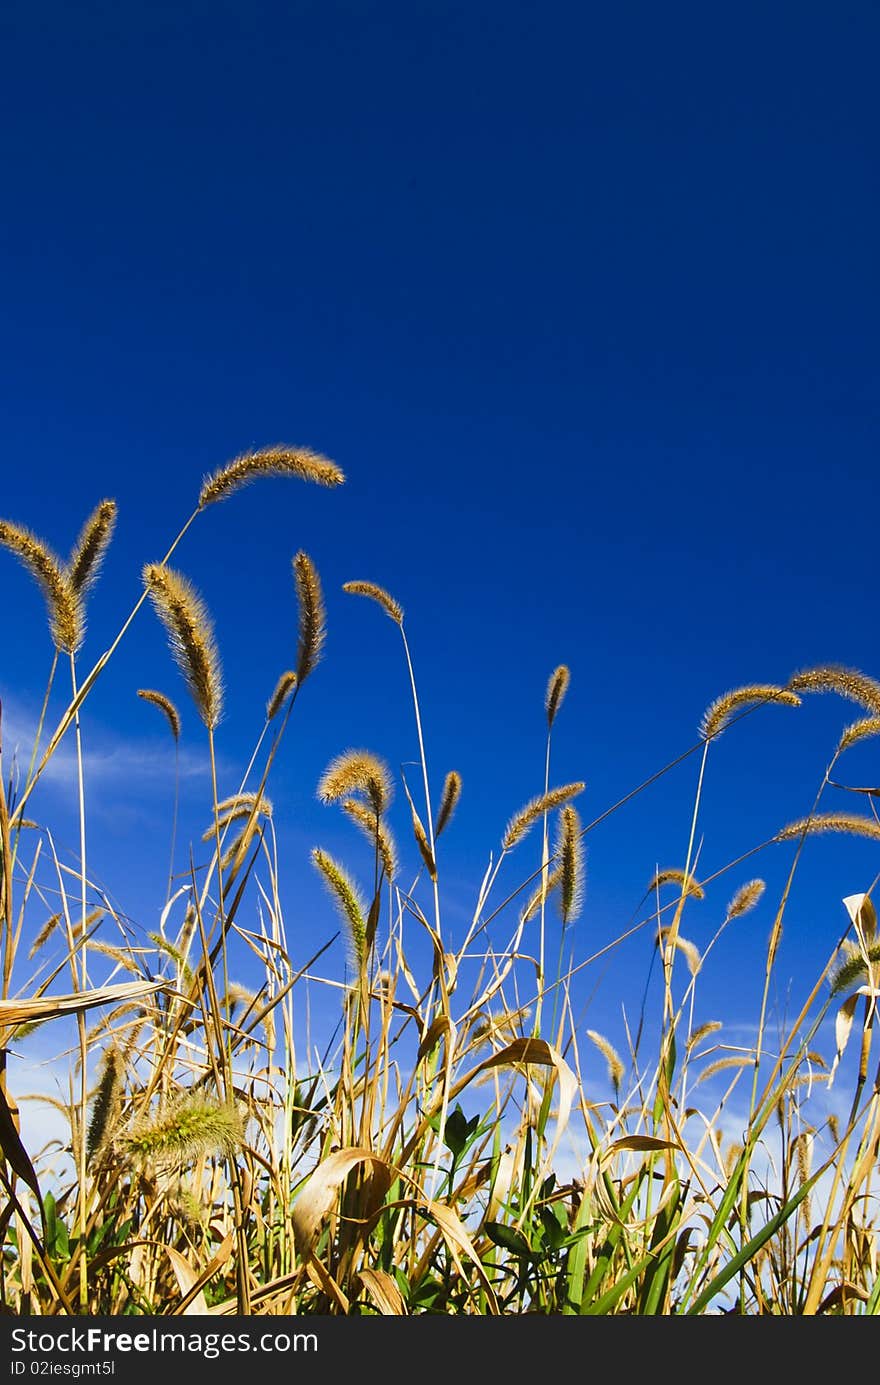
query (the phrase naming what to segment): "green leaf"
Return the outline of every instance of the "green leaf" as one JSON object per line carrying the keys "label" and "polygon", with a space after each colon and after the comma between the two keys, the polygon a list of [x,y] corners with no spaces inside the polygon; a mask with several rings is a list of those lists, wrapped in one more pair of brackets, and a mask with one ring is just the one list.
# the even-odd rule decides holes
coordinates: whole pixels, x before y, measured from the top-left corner
{"label": "green leaf", "polygon": [[486,1222],[484,1229],[490,1240],[496,1245],[510,1251],[519,1258],[530,1259],[536,1258],[526,1239],[518,1232],[502,1223],[496,1222]]}

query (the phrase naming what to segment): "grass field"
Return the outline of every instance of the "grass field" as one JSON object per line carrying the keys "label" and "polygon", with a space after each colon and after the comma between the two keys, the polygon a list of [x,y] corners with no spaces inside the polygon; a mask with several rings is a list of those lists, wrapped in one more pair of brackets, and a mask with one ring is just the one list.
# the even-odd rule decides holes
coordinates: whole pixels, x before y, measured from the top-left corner
{"label": "grass field", "polygon": [[[365,580],[345,584],[368,620],[390,620],[401,634],[399,674],[412,694],[413,734],[421,755],[414,787],[396,778],[378,750],[343,750],[310,790],[370,845],[369,885],[317,843],[311,861],[327,892],[326,929],[305,961],[293,961],[270,790],[273,768],[303,687],[320,664],[326,619],[321,577],[306,550],[291,559],[300,622],[295,660],[268,694],[249,769],[234,794],[219,794],[215,734],[223,713],[223,678],[209,610],[178,564],[177,547],[205,511],[266,474],[334,488],[345,480],[335,463],[310,451],[279,447],[242,455],[205,480],[196,508],[160,563],[146,565],[139,602],[93,668],[80,658],[87,599],[114,531],[115,504],[100,503],[65,561],[18,521],[0,520],[0,544],[41,586],[49,613],[51,670],[30,764],[4,762],[0,792],[2,907],[2,1305],[11,1314],[860,1314],[880,1311],[876,1191],[880,1109],[872,1049],[880,944],[870,891],[846,895],[841,937],[828,939],[828,962],[782,1029],[768,1023],[772,979],[791,886],[808,838],[831,831],[880,841],[876,814],[828,812],[822,798],[842,755],[880,730],[880,684],[856,669],[828,666],[722,694],[706,711],[697,741],[681,751],[701,767],[686,859],[649,882],[636,925],[652,935],[664,992],[659,1023],[620,1050],[576,1021],[571,992],[594,962],[575,928],[583,906],[585,837],[666,772],[652,775],[591,824],[579,815],[580,781],[557,781],[551,736],[570,684],[562,663],[547,678],[545,780],[512,812],[473,901],[471,924],[453,946],[444,924],[443,834],[453,831],[462,782],[455,769],[436,776],[425,758],[417,681],[396,596]],[[176,841],[178,784],[169,785],[168,891],[159,931],[136,937],[90,880],[85,825],[89,790],[80,741],[80,709],[143,605],[159,619],[202,725],[213,789],[202,840]],[[729,901],[715,939],[700,952],[688,938],[688,908],[707,888],[694,867],[700,799],[713,743],[769,703],[793,707],[816,692],[841,698],[841,733],[802,816],[716,873]],[[762,901],[761,850],[789,843],[790,879],[774,904],[754,1040],[747,1048],[724,1044],[723,1020],[697,1023],[695,1001],[717,937]],[[65,1137],[48,1150],[25,1149],[6,1054],[23,1052],[34,1027],[75,1024],[67,1102],[52,1097]],[[81,831],[76,870],[60,857],[49,825],[29,818],[34,791],[61,747],[76,747]],[[178,743],[179,709],[163,690],[139,690]],[[322,962],[337,929],[347,938],[347,968],[335,976]],[[747,1113],[740,1140],[732,1140],[722,1118],[734,1095]],[[47,716],[49,689],[69,688],[69,707],[56,725]],[[321,987],[332,1022],[323,1034],[305,997]],[[405,800],[406,840],[393,839],[388,809]],[[583,1074],[599,1053],[606,1077],[600,1089]],[[830,1084],[844,1117],[827,1114]]]}

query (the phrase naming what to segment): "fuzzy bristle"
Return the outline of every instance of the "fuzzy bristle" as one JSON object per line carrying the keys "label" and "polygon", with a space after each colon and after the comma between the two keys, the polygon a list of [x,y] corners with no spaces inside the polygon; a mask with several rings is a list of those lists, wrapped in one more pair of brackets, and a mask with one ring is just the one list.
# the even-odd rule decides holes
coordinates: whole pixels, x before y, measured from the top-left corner
{"label": "fuzzy bristle", "polygon": [[700,724],[700,733],[702,738],[707,741],[720,734],[734,715],[753,705],[761,705],[767,703],[790,706],[801,706],[801,699],[789,689],[770,684],[756,684],[730,691],[717,698],[706,710]]}
{"label": "fuzzy bristle", "polygon": [[320,847],[312,850],[312,859],[322,876],[337,906],[345,924],[352,957],[359,976],[364,972],[367,959],[367,933],[364,904],[359,892],[345,870]]}
{"label": "fuzzy bristle", "polygon": [[583,904],[584,882],[584,853],[580,818],[574,807],[570,804],[563,807],[560,814],[559,836],[556,845],[556,854],[559,860],[561,872],[558,901],[563,926],[567,926],[579,917]]}
{"label": "fuzzy bristle", "polygon": [[287,670],[281,674],[266,707],[266,721],[270,723],[279,712],[295,689],[297,681],[297,676],[294,670]]}
{"label": "fuzzy bristle", "polygon": [[185,1093],[151,1116],[137,1123],[120,1141],[132,1158],[140,1160],[155,1159],[173,1159],[179,1162],[187,1162],[210,1154],[232,1157],[243,1144],[242,1120],[235,1104],[218,1102],[201,1093]]}
{"label": "fuzzy bristle", "polygon": [[617,1051],[606,1038],[595,1030],[587,1029],[587,1036],[603,1056],[607,1064],[608,1076],[617,1094],[624,1074],[624,1065]]}
{"label": "fuzzy bristle", "polygon": [[727,911],[727,919],[732,920],[745,914],[755,907],[763,895],[766,887],[765,882],[760,879],[754,879],[741,886],[730,901]]}
{"label": "fuzzy bristle", "polygon": [[363,749],[350,749],[335,757],[326,768],[319,781],[317,788],[317,797],[325,804],[336,802],[354,793],[364,794],[375,814],[381,815],[388,809],[393,797],[393,782],[388,768],[378,755]]}
{"label": "fuzzy bristle", "polygon": [[299,551],[292,561],[299,613],[299,625],[296,678],[300,686],[314,669],[321,657],[326,635],[326,622],[324,602],[320,580],[313,562],[305,552]]}
{"label": "fuzzy bristle", "polygon": [[462,779],[460,774],[453,770],[446,775],[440,799],[434,833],[435,841],[450,821],[457,806],[460,797],[462,785]]}
{"label": "fuzzy bristle", "polygon": [[122,1056],[118,1048],[113,1044],[105,1053],[102,1065],[102,1074],[93,1100],[86,1141],[87,1161],[91,1164],[106,1147],[112,1137],[121,1110],[124,1067]]}
{"label": "fuzzy bristle", "polygon": [[648,885],[646,893],[651,894],[668,884],[676,884],[686,896],[700,900],[704,899],[704,891],[702,887],[693,876],[679,869],[671,868],[657,872]]}
{"label": "fuzzy bristle", "polygon": [[201,718],[209,729],[214,730],[221,719],[223,696],[221,671],[212,624],[204,602],[191,583],[179,572],[159,564],[147,564],[144,569],[143,578],[154,607],[168,634],[171,652],[186,682]]}
{"label": "fuzzy bristle", "polygon": [[84,630],[83,604],[61,560],[47,545],[28,529],[0,519],[0,544],[14,554],[37,582],[43,593],[48,612],[52,639],[57,649],[69,653],[75,653],[82,641]]}
{"label": "fuzzy bristle", "polygon": [[343,584],[342,590],[350,594],[362,595],[377,602],[385,611],[388,616],[398,625],[402,624],[404,613],[402,607],[385,589],[369,581],[351,581]]}
{"label": "fuzzy bristle", "polygon": [[297,448],[284,445],[275,445],[262,449],[242,453],[204,480],[199,499],[199,509],[226,497],[250,482],[264,476],[287,476],[311,482],[326,487],[334,487],[344,482],[345,475],[334,462],[308,448]]}
{"label": "fuzzy bristle", "polygon": [[545,708],[549,729],[553,723],[570,684],[570,669],[565,665],[560,665],[552,673],[547,686],[545,698]]}
{"label": "fuzzy bristle", "polygon": [[552,893],[559,887],[562,877],[562,866],[558,865],[549,873],[545,887],[543,881],[536,887],[526,904],[521,914],[520,919],[523,924],[527,922],[536,915],[541,905],[542,899],[549,899]]}
{"label": "fuzzy bristle", "polygon": [[115,501],[108,499],[101,502],[84,523],[73,549],[67,565],[67,575],[75,593],[81,595],[88,591],[96,580],[114,532],[117,514],[117,506]]}
{"label": "fuzzy bristle", "polygon": [[880,716],[872,716],[857,720],[845,728],[838,745],[838,753],[841,753],[847,749],[865,739],[880,734]]}
{"label": "fuzzy bristle", "polygon": [[395,844],[392,836],[375,811],[359,800],[352,798],[345,798],[341,804],[342,808],[361,830],[371,845],[377,849],[387,880],[393,880],[397,873],[397,856]]}
{"label": "fuzzy bristle", "polygon": [[157,707],[165,716],[175,741],[179,740],[181,732],[181,720],[180,715],[176,707],[167,696],[155,690],[149,689],[137,689],[137,696],[143,700]]}
{"label": "fuzzy bristle", "polygon": [[880,840],[880,824],[874,820],[857,814],[837,813],[818,814],[788,824],[772,839],[778,843],[809,835],[814,835],[830,832],[861,836],[874,840]]}
{"label": "fuzzy bristle", "polygon": [[510,819],[502,839],[502,845],[505,850],[509,850],[519,843],[538,819],[545,813],[551,811],[572,799],[584,790],[585,784],[580,781],[556,788],[529,801]]}
{"label": "fuzzy bristle", "polygon": [[798,672],[789,679],[788,687],[799,692],[834,693],[861,706],[872,716],[880,716],[880,682],[857,670],[839,664],[827,664]]}

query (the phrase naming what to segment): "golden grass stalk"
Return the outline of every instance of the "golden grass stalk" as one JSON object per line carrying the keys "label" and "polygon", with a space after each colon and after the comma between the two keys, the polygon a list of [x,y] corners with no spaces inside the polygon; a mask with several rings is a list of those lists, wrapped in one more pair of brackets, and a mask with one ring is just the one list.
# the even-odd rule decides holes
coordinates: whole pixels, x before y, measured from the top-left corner
{"label": "golden grass stalk", "polygon": [[398,625],[402,624],[404,613],[402,608],[396,600],[383,588],[371,582],[365,581],[351,581],[343,584],[343,591],[352,594],[362,595],[377,602],[385,611],[388,616]]}
{"label": "golden grass stalk", "polygon": [[67,565],[67,575],[75,593],[82,596],[89,590],[96,580],[114,532],[117,514],[117,503],[109,498],[101,502],[84,523],[73,549]]}
{"label": "golden grass stalk", "polygon": [[575,808],[569,804],[561,809],[559,833],[555,850],[560,862],[559,906],[562,923],[567,926],[578,918],[582,910],[584,890],[584,856],[580,818]]}
{"label": "golden grass stalk", "polygon": [[380,815],[386,811],[393,798],[393,783],[387,766],[383,760],[372,752],[362,749],[350,749],[335,757],[326,768],[319,781],[317,788],[317,796],[322,803],[329,804],[355,793],[365,794],[375,814]]}
{"label": "golden grass stalk", "polygon": [[270,698],[267,703],[266,710],[266,722],[271,722],[282,708],[296,686],[297,676],[295,672],[290,669],[282,673]]}
{"label": "golden grass stalk", "polygon": [[228,496],[245,485],[263,476],[289,476],[327,487],[334,487],[344,482],[344,474],[334,462],[308,448],[297,448],[279,444],[262,449],[243,453],[204,479],[199,498],[200,509]]}
{"label": "golden grass stalk", "polygon": [[753,909],[757,905],[764,893],[766,886],[764,880],[755,879],[744,884],[735,894],[728,905],[727,914],[728,921],[744,915]]}
{"label": "golden grass stalk", "polygon": [[244,792],[229,797],[218,804],[216,810],[217,822],[210,825],[202,834],[202,840],[207,843],[215,837],[217,828],[222,831],[232,823],[252,815],[271,818],[273,814],[273,805],[270,799],[264,795],[251,792]]}
{"label": "golden grass stalk", "polygon": [[382,824],[376,813],[359,799],[345,798],[340,806],[362,831],[372,845],[378,848],[386,878],[391,881],[397,875],[397,856],[395,843],[386,826]]}
{"label": "golden grass stalk", "polygon": [[317,571],[308,555],[301,550],[295,556],[292,563],[299,610],[299,626],[296,680],[301,685],[319,662],[326,636],[325,610],[322,590]]}
{"label": "golden grass stalk", "polygon": [[345,925],[351,955],[359,975],[363,973],[367,959],[367,932],[364,914],[365,906],[357,888],[345,870],[322,849],[315,847],[312,852],[312,859],[322,876],[336,904]]}
{"label": "golden grass stalk", "polygon": [[159,564],[147,564],[143,572],[144,582],[155,609],[167,632],[172,654],[186,682],[201,719],[210,730],[215,730],[222,715],[223,693],[221,672],[212,623],[202,599],[190,582],[179,572]]}
{"label": "golden grass stalk", "polygon": [[124,1062],[120,1051],[114,1043],[108,1048],[103,1057],[101,1078],[93,1101],[86,1142],[87,1162],[92,1163],[103,1151],[111,1140],[121,1112],[124,1074]]}
{"label": "golden grass stalk", "polygon": [[679,887],[686,896],[701,900],[706,896],[702,887],[693,876],[675,867],[657,872],[647,887],[647,893],[652,893],[668,884],[674,884]]}
{"label": "golden grass stalk", "polygon": [[213,1155],[232,1157],[243,1143],[244,1134],[239,1110],[233,1102],[219,1102],[202,1093],[186,1092],[150,1116],[136,1123],[120,1140],[120,1144],[132,1159],[141,1161],[171,1158],[181,1162],[190,1162],[198,1158]]}
{"label": "golden grass stalk", "polygon": [[579,781],[556,788],[534,798],[527,803],[510,819],[502,839],[503,848],[508,851],[518,844],[542,815],[565,803],[582,792],[586,784]]}
{"label": "golden grass stalk", "polygon": [[181,732],[181,718],[176,707],[167,696],[153,689],[137,689],[137,696],[143,700],[157,707],[165,717],[175,741],[179,740]]}
{"label": "golden grass stalk", "polygon": [[754,684],[724,693],[709,706],[704,714],[700,724],[700,734],[705,741],[721,734],[733,715],[754,704],[771,703],[796,707],[801,705],[801,699],[789,689],[770,684]]}
{"label": "golden grass stalk", "polygon": [[68,653],[75,653],[82,641],[84,630],[84,623],[82,603],[60,558],[41,540],[28,529],[0,519],[0,544],[14,554],[37,582],[43,593],[49,617],[51,637],[56,648]]}
{"label": "golden grass stalk", "polygon": [[827,664],[798,672],[790,678],[788,685],[791,689],[801,692],[825,693],[831,692],[860,705],[873,716],[880,716],[880,682],[857,670],[836,664]]}
{"label": "golden grass stalk", "polygon": [[436,840],[451,820],[460,798],[462,783],[461,775],[453,770],[446,775],[440,800],[434,834]]}
{"label": "golden grass stalk", "polygon": [[880,840],[880,825],[874,820],[857,814],[833,813],[818,814],[790,823],[779,832],[772,840],[779,842],[795,839],[803,835],[816,835],[828,832],[836,832],[860,836],[875,840]]}
{"label": "golden grass stalk", "polygon": [[587,1036],[606,1060],[608,1076],[617,1095],[624,1075],[624,1065],[617,1051],[602,1034],[592,1029],[587,1029]]}
{"label": "golden grass stalk", "polygon": [[553,723],[570,684],[570,669],[565,665],[560,665],[554,670],[548,682],[545,699],[545,707],[548,724],[548,728],[552,728]]}
{"label": "golden grass stalk", "polygon": [[837,754],[841,753],[852,746],[869,737],[880,734],[880,716],[872,716],[852,722],[844,731],[837,748]]}

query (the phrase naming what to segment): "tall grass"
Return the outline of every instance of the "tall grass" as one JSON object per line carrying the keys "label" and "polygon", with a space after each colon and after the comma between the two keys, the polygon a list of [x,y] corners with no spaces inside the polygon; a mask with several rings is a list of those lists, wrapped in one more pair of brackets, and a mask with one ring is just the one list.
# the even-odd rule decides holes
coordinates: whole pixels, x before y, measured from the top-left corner
{"label": "tall grass", "polygon": [[[410,696],[419,788],[397,779],[376,750],[341,748],[316,784],[306,786],[370,848],[367,880],[316,841],[309,865],[326,887],[327,909],[305,951],[291,947],[282,899],[286,891],[268,786],[304,684],[320,667],[327,614],[320,573],[302,549],[291,560],[300,623],[295,668],[279,675],[242,781],[220,796],[216,744],[224,681],[210,612],[189,576],[167,564],[211,505],[266,475],[336,487],[345,480],[337,465],[308,450],[277,446],[239,456],[204,481],[196,506],[161,561],[144,565],[141,595],[95,665],[81,668],[86,599],[112,537],[116,505],[103,500],[83,528],[67,563],[18,522],[0,520],[0,542],[41,586],[50,620],[49,678],[28,768],[5,763],[0,780],[2,961],[0,1103],[4,1311],[20,1314],[859,1314],[880,1312],[875,1184],[880,1126],[880,1074],[871,1071],[880,946],[871,889],[849,895],[824,968],[785,1021],[770,1029],[772,984],[794,879],[811,836],[823,831],[880,839],[877,816],[826,811],[823,800],[843,754],[880,730],[880,683],[836,664],[796,673],[786,686],[758,683],[722,694],[705,712],[696,741],[586,824],[576,805],[585,780],[551,772],[551,734],[570,694],[569,666],[560,663],[546,684],[546,761],[532,797],[498,824],[467,926],[456,935],[443,909],[446,880],[440,835],[453,832],[466,782],[448,765],[436,798],[402,605],[369,579],[345,583],[346,592],[371,598],[400,630],[403,659],[387,668]],[[177,754],[169,798],[171,864],[156,933],[138,933],[91,878],[86,852],[88,781],[79,720],[83,705],[149,596],[201,721],[212,774],[205,833],[185,850],[177,844],[181,716],[164,691],[138,690],[166,716]],[[865,715],[842,730],[808,811],[706,878],[699,875],[698,829],[716,740],[766,708],[798,708],[814,692],[855,701]],[[657,870],[632,918],[592,953],[577,926],[589,881],[584,846],[591,833],[691,756],[698,771],[681,864]],[[700,1018],[700,982],[727,927],[767,902],[762,878],[745,878],[744,861],[788,846],[791,872],[774,909],[753,1040],[728,1043],[723,1018]],[[609,955],[636,936],[659,966],[663,1005],[620,1045],[583,1023],[575,995]],[[27,816],[35,788],[72,730],[78,766],[79,848],[75,869],[48,824]],[[67,1097],[12,1091],[8,1054],[24,1053],[32,1030],[74,1021]],[[40,1152],[22,1143],[18,1103],[29,1097],[54,1105],[65,1135]],[[730,900],[713,938],[700,950],[688,936],[689,911],[718,877]],[[49,690],[66,663],[71,697],[48,734]],[[389,811],[396,794],[405,800],[405,838],[395,839]],[[724,1133],[727,1111],[745,1112],[737,1139]],[[342,970],[331,965],[337,932],[348,942]],[[844,1115],[828,1114],[831,1082]]]}

